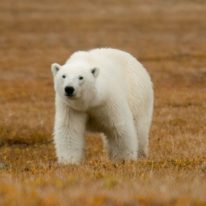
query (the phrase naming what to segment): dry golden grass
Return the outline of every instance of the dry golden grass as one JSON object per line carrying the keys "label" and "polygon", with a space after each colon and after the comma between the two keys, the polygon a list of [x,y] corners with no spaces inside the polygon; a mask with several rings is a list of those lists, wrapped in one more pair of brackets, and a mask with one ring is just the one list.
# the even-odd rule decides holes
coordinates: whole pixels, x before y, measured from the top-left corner
{"label": "dry golden grass", "polygon": [[[181,206],[191,205],[198,206],[206,205],[206,83],[206,23],[206,2],[202,0],[165,1],[161,0],[154,1],[150,0],[142,1],[129,0],[83,1],[51,1],[1,0],[0,5],[0,130],[0,205],[43,205],[47,206],[60,205],[126,205],[138,205],[148,206],[152,205]],[[91,135],[87,136],[86,160],[81,166],[61,166],[57,164],[51,136],[54,114],[54,96],[52,78],[50,72],[50,63],[57,62],[62,63],[74,50],[94,48],[103,46],[119,48],[130,52],[140,59],[148,69],[153,79],[155,92],[155,106],[154,119],[150,137],[150,155],[148,159],[142,159],[135,162],[113,163],[108,161],[103,151],[100,139]]]}

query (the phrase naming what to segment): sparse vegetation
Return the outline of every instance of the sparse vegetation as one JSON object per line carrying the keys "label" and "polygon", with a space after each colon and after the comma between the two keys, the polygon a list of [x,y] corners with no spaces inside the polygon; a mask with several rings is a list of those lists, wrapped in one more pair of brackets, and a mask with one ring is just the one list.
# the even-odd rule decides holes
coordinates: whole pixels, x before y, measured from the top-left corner
{"label": "sparse vegetation", "polygon": [[[206,35],[205,19],[206,2],[186,0],[182,1],[128,1],[124,0],[100,1],[31,1],[11,1],[1,0],[0,5],[0,69],[1,73],[0,78],[0,205],[42,205],[46,206],[61,205],[125,205],[141,205],[145,206],[156,205],[160,206],[185,205],[199,206],[206,205],[206,114]],[[148,69],[153,79],[155,91],[155,108],[154,119],[150,137],[150,155],[148,159],[141,159],[136,162],[113,163],[108,161],[102,149],[101,139],[92,134],[87,134],[86,160],[81,166],[61,166],[57,165],[52,140],[52,131],[54,115],[54,95],[52,78],[50,72],[50,64],[57,61],[62,64],[73,51],[88,48],[108,46],[126,50],[140,59]]]}

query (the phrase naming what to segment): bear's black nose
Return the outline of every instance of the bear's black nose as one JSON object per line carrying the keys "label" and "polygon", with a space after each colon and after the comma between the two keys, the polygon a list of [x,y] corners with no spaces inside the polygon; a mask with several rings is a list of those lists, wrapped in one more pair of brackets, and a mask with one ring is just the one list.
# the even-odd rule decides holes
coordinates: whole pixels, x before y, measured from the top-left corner
{"label": "bear's black nose", "polygon": [[74,93],[75,89],[71,86],[67,86],[66,88],[65,86],[65,92],[66,96],[69,96],[70,97],[74,95]]}

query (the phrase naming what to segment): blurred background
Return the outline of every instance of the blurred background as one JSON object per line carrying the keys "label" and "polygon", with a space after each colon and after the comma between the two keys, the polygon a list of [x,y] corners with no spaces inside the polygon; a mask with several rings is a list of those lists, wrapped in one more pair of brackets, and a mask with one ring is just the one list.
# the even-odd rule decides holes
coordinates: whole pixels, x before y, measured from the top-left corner
{"label": "blurred background", "polygon": [[[8,143],[23,143],[46,142],[51,140],[54,114],[54,100],[53,83],[50,68],[51,63],[56,62],[63,64],[72,52],[79,50],[86,50],[98,47],[112,47],[128,51],[141,61],[149,71],[153,79],[155,92],[155,113],[154,118],[158,124],[158,116],[165,106],[205,104],[205,82],[206,70],[205,66],[206,60],[205,56],[206,50],[206,25],[205,21],[206,15],[206,2],[199,0],[166,1],[162,0],[151,1],[121,0],[104,1],[96,0],[77,1],[73,0],[67,1],[38,0],[34,1],[22,0],[1,0],[0,5],[0,87],[0,132],[1,144]],[[177,121],[177,126],[192,118],[175,116],[171,121]],[[159,124],[164,124],[160,120]]]}

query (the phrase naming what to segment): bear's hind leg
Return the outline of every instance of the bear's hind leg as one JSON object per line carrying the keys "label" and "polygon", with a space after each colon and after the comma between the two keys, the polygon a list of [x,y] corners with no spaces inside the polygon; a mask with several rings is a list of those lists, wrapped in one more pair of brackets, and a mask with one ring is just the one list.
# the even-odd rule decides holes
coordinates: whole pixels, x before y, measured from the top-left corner
{"label": "bear's hind leg", "polygon": [[151,122],[151,115],[147,116],[147,115],[140,119],[139,120],[139,121],[135,123],[136,127],[137,135],[139,144],[139,148],[138,153],[139,157],[148,157],[149,149],[149,133]]}

